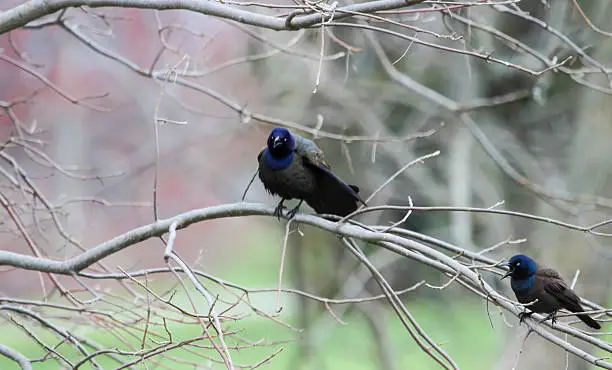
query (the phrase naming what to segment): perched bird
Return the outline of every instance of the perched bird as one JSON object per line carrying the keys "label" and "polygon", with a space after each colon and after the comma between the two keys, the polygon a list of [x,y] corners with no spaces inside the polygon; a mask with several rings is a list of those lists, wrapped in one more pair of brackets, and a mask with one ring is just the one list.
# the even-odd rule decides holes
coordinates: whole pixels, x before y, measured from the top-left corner
{"label": "perched bird", "polygon": [[[527,256],[520,254],[512,257],[505,265],[510,269],[501,279],[511,276],[511,286],[519,302],[525,304],[532,302],[538,301],[525,307],[533,312],[522,312],[519,316],[520,322],[534,313],[548,313],[548,316],[543,320],[552,319],[553,325],[556,321],[556,315],[557,311],[563,308],[575,313],[583,312],[584,310],[580,304],[580,299],[576,293],[570,288],[557,271],[551,269],[538,266],[534,260]],[[577,317],[590,327],[596,329],[601,329],[600,324],[586,314],[578,314]]]}
{"label": "perched bird", "polygon": [[357,209],[359,203],[366,203],[358,196],[359,188],[353,185],[348,185],[332,173],[329,166],[325,163],[322,152],[315,143],[296,134],[292,134],[286,129],[277,127],[272,130],[267,140],[267,146],[258,154],[259,170],[259,177],[269,194],[281,196],[281,200],[275,210],[275,214],[280,218],[285,200],[296,199],[300,200],[299,204],[289,212],[289,216],[293,217],[304,200],[319,214],[331,214],[344,217]]}

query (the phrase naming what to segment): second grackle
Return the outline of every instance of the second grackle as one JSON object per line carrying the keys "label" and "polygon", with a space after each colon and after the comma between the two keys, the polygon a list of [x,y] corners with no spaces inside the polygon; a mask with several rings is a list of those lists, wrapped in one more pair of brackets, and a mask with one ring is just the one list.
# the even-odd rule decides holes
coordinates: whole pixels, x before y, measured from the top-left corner
{"label": "second grackle", "polygon": [[511,287],[520,303],[526,304],[536,301],[536,302],[525,307],[532,311],[528,313],[524,312],[519,315],[520,322],[534,313],[548,313],[548,316],[543,320],[551,319],[554,325],[557,311],[563,308],[577,314],[576,316],[592,329],[600,329],[601,327],[599,323],[586,314],[579,314],[585,310],[580,304],[580,299],[576,293],[570,288],[557,271],[551,269],[538,266],[534,260],[527,256],[520,254],[512,257],[505,265],[510,269],[501,279],[511,276]]}
{"label": "second grackle", "polygon": [[293,217],[304,200],[319,214],[331,214],[343,217],[355,211],[358,207],[358,203],[366,203],[358,196],[359,188],[354,185],[348,185],[332,173],[329,166],[325,163],[322,152],[315,143],[296,134],[292,134],[286,129],[277,127],[270,132],[266,147],[258,154],[259,170],[259,177],[267,191],[272,194],[280,196],[281,200],[275,210],[275,214],[280,218],[285,200],[296,199],[300,200],[299,204],[289,212],[289,217]]}

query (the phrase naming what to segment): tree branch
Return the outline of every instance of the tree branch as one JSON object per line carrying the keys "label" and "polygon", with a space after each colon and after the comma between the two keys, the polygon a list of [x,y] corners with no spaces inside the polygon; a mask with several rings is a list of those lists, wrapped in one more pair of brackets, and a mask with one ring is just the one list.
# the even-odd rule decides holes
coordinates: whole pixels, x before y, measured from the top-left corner
{"label": "tree branch", "polygon": [[[132,8],[158,10],[186,10],[236,21],[241,23],[279,31],[284,30],[294,30],[311,27],[318,24],[324,19],[321,14],[315,13],[300,15],[294,12],[285,18],[248,11],[221,2],[213,1],[184,0],[51,0],[32,0],[0,13],[0,35],[23,26],[30,22],[40,18],[68,8],[86,6],[92,8],[114,7],[121,8]],[[355,16],[342,11],[369,13],[381,10],[391,10],[421,3],[425,0],[378,0],[346,6],[337,9],[334,19],[340,19]]]}
{"label": "tree branch", "polygon": [[[25,269],[69,275],[81,271],[105,257],[146,239],[163,235],[175,224],[178,231],[194,223],[220,218],[261,215],[272,216],[275,209],[262,204],[244,203],[232,203],[190,211],[134,229],[64,261],[38,258],[6,251],[0,251],[0,265],[8,265]],[[333,222],[315,215],[299,213],[293,217],[293,221],[313,226],[341,236],[355,238],[378,245],[397,254],[429,265],[452,276],[458,275],[457,280],[488,300],[517,316],[520,311],[520,306],[496,292],[472,266],[468,266],[431,247],[395,234],[380,232],[365,226]],[[526,320],[527,325],[539,335],[588,362],[607,369],[612,369],[612,363],[605,362],[568,342],[558,338],[554,334],[532,320]],[[554,328],[612,353],[612,346],[588,334],[565,325],[556,324]],[[160,256],[164,252],[160,250]]]}
{"label": "tree branch", "polygon": [[2,355],[13,360],[18,363],[22,370],[32,370],[32,366],[30,360],[22,354],[11,348],[4,345],[0,344],[0,355]]}

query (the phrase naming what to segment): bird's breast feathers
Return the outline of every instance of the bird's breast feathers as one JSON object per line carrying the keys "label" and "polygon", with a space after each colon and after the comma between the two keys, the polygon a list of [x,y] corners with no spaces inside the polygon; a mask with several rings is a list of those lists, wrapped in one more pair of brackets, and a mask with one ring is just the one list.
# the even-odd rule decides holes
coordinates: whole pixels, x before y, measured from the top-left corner
{"label": "bird's breast feathers", "polygon": [[523,292],[529,290],[532,286],[533,285],[535,276],[531,276],[525,279],[511,279],[511,285],[512,289],[516,292]]}
{"label": "bird's breast feathers", "polygon": [[295,153],[291,152],[286,156],[282,158],[274,158],[271,154],[267,147],[263,152],[263,158],[264,164],[268,167],[273,170],[281,170],[287,168],[291,164],[293,160],[294,154]]}

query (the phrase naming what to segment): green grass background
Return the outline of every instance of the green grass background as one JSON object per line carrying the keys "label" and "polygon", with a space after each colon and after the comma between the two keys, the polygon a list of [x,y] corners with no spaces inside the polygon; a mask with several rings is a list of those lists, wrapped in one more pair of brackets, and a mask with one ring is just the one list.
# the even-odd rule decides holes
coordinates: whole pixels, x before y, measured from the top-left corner
{"label": "green grass background", "polygon": [[[292,342],[261,348],[232,351],[232,359],[237,364],[251,364],[262,360],[279,348],[284,349],[262,369],[284,369],[317,368],[366,370],[379,368],[376,350],[369,327],[362,317],[355,314],[345,318],[346,325],[336,324],[331,327],[331,331],[324,343],[318,346],[321,350],[310,364],[302,366],[298,363],[298,342]],[[464,305],[460,308],[463,313],[460,320],[442,320],[445,325],[440,325],[441,318],[445,316],[445,308],[423,302],[409,305],[409,309],[432,338],[442,343],[444,348],[463,369],[487,369],[497,356],[500,343],[486,318],[483,321],[482,306]],[[389,313],[388,328],[395,355],[402,369],[439,369],[439,366],[420,350],[396,317]],[[245,329],[242,335],[252,340],[263,339],[271,341],[293,338],[290,331],[265,319],[245,319],[235,325]],[[11,327],[2,333],[2,342],[13,347],[30,357],[42,356],[43,352],[37,347],[32,345],[32,340],[15,328]],[[199,335],[201,328],[197,325],[172,325],[171,329],[173,336],[187,338]],[[82,335],[112,347],[115,338],[101,330],[82,330]],[[17,364],[0,356],[0,369],[18,369]],[[187,359],[196,359],[196,356],[178,349],[170,352],[175,356]],[[57,362],[33,364],[36,369],[58,369]],[[105,369],[118,366],[113,360],[105,360],[103,355],[99,362]],[[176,369],[193,369],[193,366],[184,364],[171,364]],[[47,339],[49,344],[58,342],[52,335],[42,335],[40,339]],[[63,352],[74,358],[75,351],[71,350]],[[295,324],[295,320],[284,317],[286,322]],[[81,369],[90,369],[91,365],[83,365]],[[207,368],[211,364],[202,363],[203,368]],[[146,368],[140,363],[136,368]],[[214,368],[222,368],[220,364]]]}
{"label": "green grass background", "polygon": [[[225,331],[243,329],[240,335],[252,341],[263,340],[269,342],[292,340],[284,343],[232,351],[232,358],[235,364],[255,364],[278,350],[283,350],[260,369],[348,369],[357,370],[380,369],[376,347],[368,324],[358,311],[353,310],[342,318],[346,325],[330,320],[329,331],[321,343],[317,343],[315,355],[306,363],[300,363],[298,337],[303,334],[293,332],[285,327],[253,314],[237,322],[229,322],[224,325]],[[479,370],[488,370],[500,355],[506,330],[493,307],[489,307],[495,327],[491,327],[484,302],[468,294],[458,294],[465,299],[453,300],[451,305],[447,301],[428,298],[415,292],[406,294],[403,299],[410,312],[433,340],[440,344],[462,369]],[[279,246],[275,248],[245,248],[239,259],[244,265],[237,264],[235,260],[223,266],[202,269],[230,281],[251,288],[263,287],[272,288],[277,285],[279,257]],[[440,369],[438,365],[417,346],[393,311],[386,309],[385,314],[387,328],[398,369]],[[21,352],[30,358],[36,358],[44,355],[44,351],[29,338],[21,329],[5,322],[0,337],[0,342]],[[118,340],[107,330],[89,326],[73,327],[66,327],[109,348],[117,347]],[[298,328],[298,319],[295,314],[297,301],[295,295],[284,295],[282,301],[284,308],[279,319]],[[170,329],[175,340],[192,338],[201,334],[201,327],[196,324],[170,324]],[[276,292],[250,295],[256,307],[272,313],[276,302]],[[197,356],[183,349],[174,349],[168,354],[186,360],[196,360]],[[58,361],[34,362],[34,369],[58,369]],[[58,344],[58,338],[47,331],[37,331],[41,339],[52,345]],[[20,369],[17,364],[0,355],[0,370]],[[64,343],[60,348],[63,354],[72,360],[82,357]],[[178,363],[170,360],[161,360],[172,369],[195,369],[192,365]],[[104,369],[114,369],[117,363],[101,355],[97,360]],[[185,295],[178,293],[172,301],[189,310],[190,306]],[[223,365],[203,361],[198,369],[223,368]],[[148,369],[159,368],[149,361],[135,365],[135,369]],[[256,245],[276,245],[269,240],[253,240]],[[290,275],[286,269],[284,282],[290,286]],[[213,357],[218,358],[212,350],[201,349],[202,353],[210,353]],[[16,314],[10,314],[24,322],[28,320]],[[79,369],[91,369],[91,364],[85,364]],[[330,316],[319,304],[322,311],[320,315]],[[209,288],[215,285],[203,280]],[[192,346],[189,351],[199,351]],[[140,340],[134,339],[133,343],[138,344]],[[203,299],[200,303],[206,308]]]}
{"label": "green grass background", "polygon": [[[502,329],[495,330],[491,328],[482,302],[473,299],[453,304],[453,314],[449,315],[449,307],[435,300],[413,299],[417,294],[406,296],[405,301],[410,311],[432,338],[443,345],[444,349],[464,368],[476,370],[487,368],[486,364],[497,356],[500,343],[498,334]],[[299,344],[295,341],[264,347],[232,351],[232,358],[235,364],[256,364],[282,347],[282,351],[261,368],[270,369],[347,369],[362,370],[379,368],[376,346],[367,323],[360,314],[353,313],[344,317],[345,326],[332,320],[323,343],[318,343],[315,357],[310,363],[299,364]],[[248,264],[248,268],[234,263],[221,267],[219,275],[227,280],[251,287],[275,287],[277,280],[279,258],[276,247],[263,254],[262,249],[247,248],[240,258]],[[439,369],[438,365],[420,350],[393,312],[389,311],[385,315],[395,357],[402,369]],[[262,339],[270,342],[295,339],[302,335],[252,314],[249,318],[227,324],[226,330],[242,328],[241,336],[253,341]],[[0,342],[12,347],[31,358],[39,357],[45,354],[28,336],[15,326],[5,324],[0,338]],[[85,326],[73,329],[68,325],[71,330],[111,348],[117,346],[115,337],[104,329]],[[171,324],[170,328],[174,338],[186,339],[199,335],[202,329],[199,325]],[[294,326],[299,326],[295,313],[295,296],[283,296],[284,311],[279,319]],[[276,293],[252,295],[256,305],[271,312],[276,300]],[[58,343],[58,338],[47,331],[39,331],[40,338],[52,346]],[[34,369],[56,369],[59,365],[56,361],[34,362]],[[17,364],[0,355],[0,369],[18,369]],[[169,352],[174,356],[186,359],[196,359],[196,356],[181,349]],[[62,353],[72,359],[81,357],[65,343],[60,348]],[[101,355],[98,359],[103,368],[115,368],[117,363]],[[175,369],[193,369],[194,366],[167,361],[168,365]],[[186,298],[178,294],[172,301],[189,309]],[[208,362],[203,362],[201,368],[223,368]],[[155,367],[149,362],[147,367],[141,363],[134,367],[142,369]],[[85,364],[80,369],[91,369],[90,364]],[[287,285],[290,274],[286,273]],[[15,314],[22,322],[27,321]],[[328,315],[324,310],[322,315]]]}

